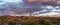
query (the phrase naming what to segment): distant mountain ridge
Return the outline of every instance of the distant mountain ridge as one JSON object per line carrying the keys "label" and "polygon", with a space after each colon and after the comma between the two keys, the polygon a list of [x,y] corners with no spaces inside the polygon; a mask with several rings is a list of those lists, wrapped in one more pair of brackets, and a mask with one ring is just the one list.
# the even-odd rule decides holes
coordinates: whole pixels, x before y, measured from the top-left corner
{"label": "distant mountain ridge", "polygon": [[50,17],[60,17],[60,13],[54,12],[49,12],[51,13],[47,13],[36,15],[34,16],[39,16]]}
{"label": "distant mountain ridge", "polygon": [[[60,17],[60,13],[52,12],[48,13],[47,13],[36,15],[31,15],[37,17],[43,16],[41,17]],[[8,14],[7,17],[8,15],[13,16],[29,16],[29,14]],[[3,14],[2,16],[4,16]]]}

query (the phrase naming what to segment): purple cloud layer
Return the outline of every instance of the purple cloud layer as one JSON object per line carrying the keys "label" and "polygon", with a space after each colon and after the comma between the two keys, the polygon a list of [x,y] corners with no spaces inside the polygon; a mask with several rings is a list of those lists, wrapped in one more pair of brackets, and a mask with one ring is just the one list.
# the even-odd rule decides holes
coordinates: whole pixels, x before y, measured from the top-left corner
{"label": "purple cloud layer", "polygon": [[51,12],[59,12],[60,14],[60,6],[56,6],[44,4],[38,3],[8,3],[0,5],[1,6],[0,9],[0,15],[7,14],[26,14],[30,12],[30,11],[34,14],[39,14]]}

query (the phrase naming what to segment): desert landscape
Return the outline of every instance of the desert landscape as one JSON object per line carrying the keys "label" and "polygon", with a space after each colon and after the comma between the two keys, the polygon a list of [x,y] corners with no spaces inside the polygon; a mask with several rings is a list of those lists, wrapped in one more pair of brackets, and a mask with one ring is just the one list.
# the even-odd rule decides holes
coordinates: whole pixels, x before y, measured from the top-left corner
{"label": "desert landscape", "polygon": [[60,17],[45,17],[41,16],[37,17],[31,16],[33,17],[28,16],[30,17],[26,16],[15,16],[7,15],[3,15],[5,16],[0,16],[0,25],[60,25]]}
{"label": "desert landscape", "polygon": [[0,0],[0,25],[60,25],[60,0]]}

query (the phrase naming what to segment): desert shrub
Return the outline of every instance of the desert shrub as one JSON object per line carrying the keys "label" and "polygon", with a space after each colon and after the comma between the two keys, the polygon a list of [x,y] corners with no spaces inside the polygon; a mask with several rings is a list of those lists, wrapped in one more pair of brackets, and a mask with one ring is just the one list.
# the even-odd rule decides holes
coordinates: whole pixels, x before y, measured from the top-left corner
{"label": "desert shrub", "polygon": [[39,24],[47,25],[51,25],[51,22],[49,20],[45,19],[40,19],[38,20]]}
{"label": "desert shrub", "polygon": [[26,21],[25,25],[34,25],[34,22],[32,21]]}

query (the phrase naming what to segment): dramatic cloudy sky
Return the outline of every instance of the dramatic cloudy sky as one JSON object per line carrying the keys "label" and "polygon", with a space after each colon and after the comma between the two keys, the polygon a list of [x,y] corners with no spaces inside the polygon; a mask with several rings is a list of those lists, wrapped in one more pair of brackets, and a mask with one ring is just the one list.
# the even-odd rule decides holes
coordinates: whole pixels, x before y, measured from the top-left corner
{"label": "dramatic cloudy sky", "polygon": [[34,14],[39,14],[52,12],[56,12],[60,13],[60,0],[25,0],[25,3],[24,0],[0,0],[0,15],[7,14],[26,14],[30,12],[30,11]]}

